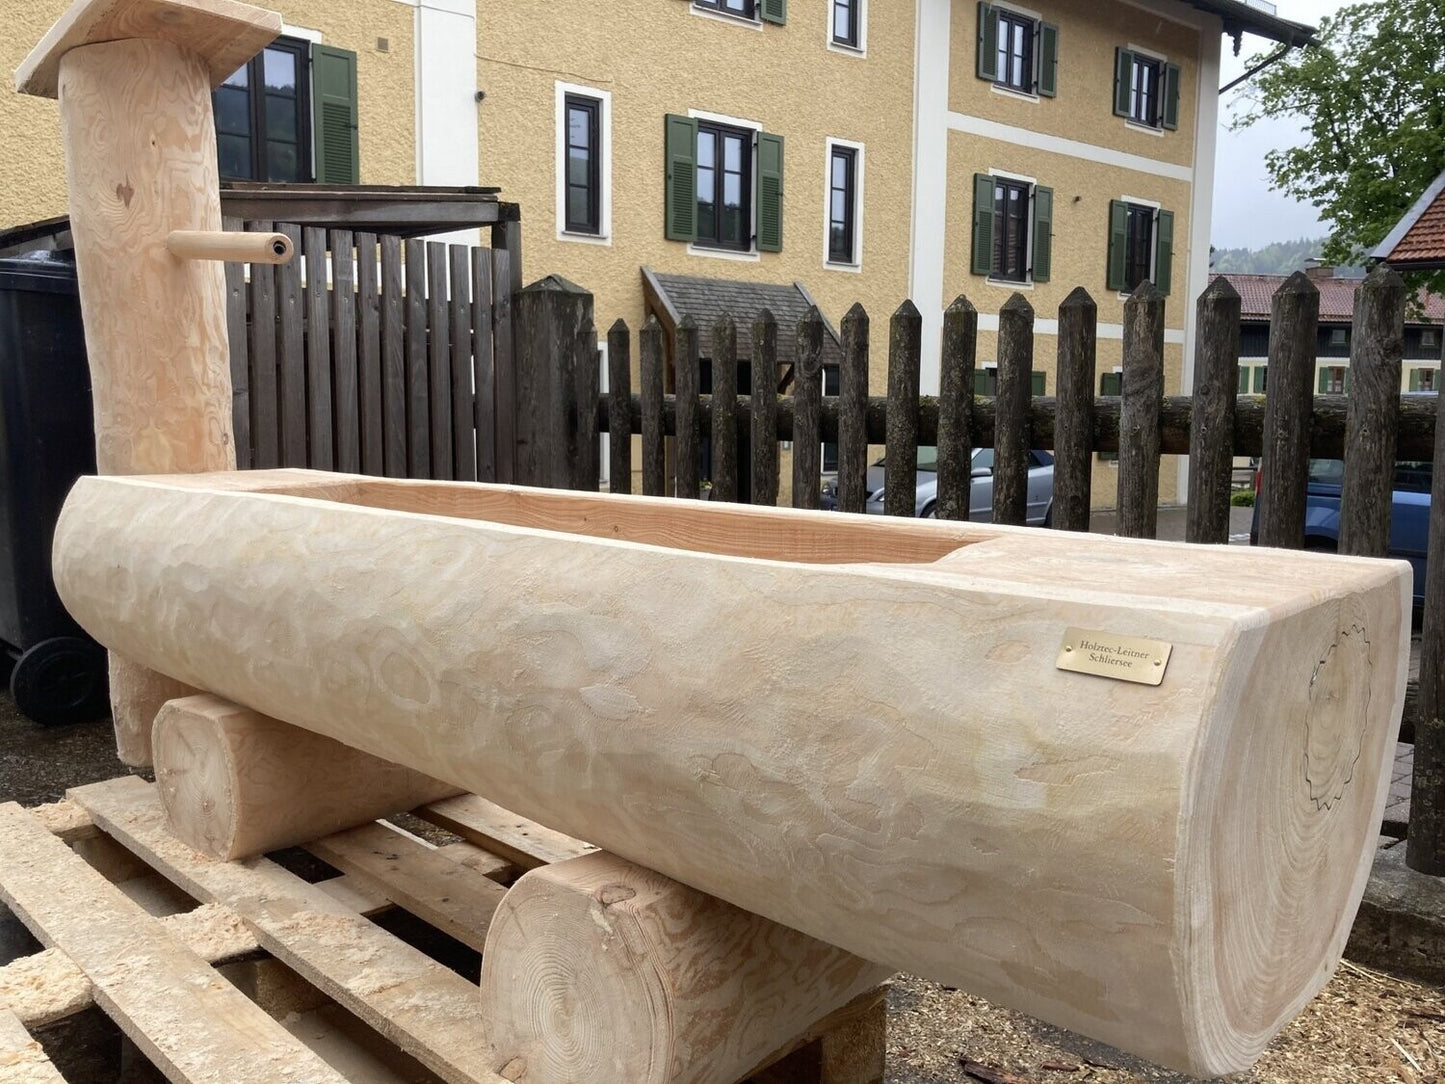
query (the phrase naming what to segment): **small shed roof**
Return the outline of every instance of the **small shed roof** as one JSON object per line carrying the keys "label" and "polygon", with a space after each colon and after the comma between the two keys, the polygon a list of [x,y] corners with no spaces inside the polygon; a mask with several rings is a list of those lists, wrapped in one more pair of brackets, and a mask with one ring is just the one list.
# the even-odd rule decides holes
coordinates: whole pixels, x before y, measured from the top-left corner
{"label": "small shed roof", "polygon": [[1371,254],[1372,259],[1381,260],[1401,270],[1434,270],[1445,269],[1445,173],[1441,173],[1386,238]]}
{"label": "small shed roof", "polygon": [[[798,325],[815,303],[803,283],[781,284],[707,278],[663,273],[644,267],[642,272],[647,300],[669,333],[675,332],[676,326],[685,316],[691,316],[699,327],[700,353],[704,358],[711,355],[711,328],[722,314],[731,314],[737,326],[737,351],[739,359],[750,359],[752,355],[752,322],[764,308],[771,312],[778,324],[778,361],[780,365],[792,364],[795,355]],[[824,315],[823,364],[838,365],[841,360],[841,346],[836,330]]]}
{"label": "small shed roof", "polygon": [[1222,17],[1225,32],[1231,35],[1246,32],[1292,46],[1302,46],[1315,44],[1315,28],[1278,17],[1274,3],[1258,0],[1187,0],[1191,7]]}

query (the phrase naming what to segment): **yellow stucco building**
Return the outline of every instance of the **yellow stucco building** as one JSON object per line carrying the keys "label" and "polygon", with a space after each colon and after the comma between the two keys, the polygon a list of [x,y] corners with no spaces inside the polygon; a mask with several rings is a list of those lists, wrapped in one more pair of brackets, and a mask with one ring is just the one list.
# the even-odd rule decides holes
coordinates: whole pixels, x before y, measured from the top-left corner
{"label": "yellow stucco building", "polygon": [[[620,0],[274,0],[287,26],[279,44],[216,92],[222,174],[258,179],[401,184],[494,184],[521,207],[526,278],[558,273],[594,292],[599,329],[621,316],[635,329],[662,307],[669,275],[796,288],[835,324],[859,300],[880,332],[892,310],[910,296],[924,314],[924,392],[937,391],[942,308],[965,293],[980,309],[980,390],[987,391],[1000,305],[1020,290],[1038,313],[1035,387],[1052,392],[1057,306],[1078,285],[1098,301],[1101,391],[1120,363],[1124,297],[1146,277],[1168,291],[1166,390],[1189,388],[1194,300],[1207,284],[1221,47],[1227,36],[1249,32],[1298,45],[1310,35],[1259,0]],[[0,93],[0,227],[64,213],[64,174],[54,102]],[[11,32],[0,49],[11,70],[65,6],[65,0],[4,0]],[[1101,461],[1095,489],[1106,504],[1113,492],[1111,467]],[[873,391],[885,389],[885,351],[874,348]],[[1160,488],[1164,500],[1179,494],[1172,468]]]}

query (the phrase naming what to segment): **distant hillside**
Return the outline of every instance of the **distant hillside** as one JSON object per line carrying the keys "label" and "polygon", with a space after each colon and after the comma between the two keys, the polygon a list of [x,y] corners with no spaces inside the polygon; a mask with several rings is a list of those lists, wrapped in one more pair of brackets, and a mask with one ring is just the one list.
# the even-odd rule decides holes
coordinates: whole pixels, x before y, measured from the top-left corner
{"label": "distant hillside", "polygon": [[[1326,240],[1322,238],[1304,238],[1294,241],[1278,242],[1257,250],[1243,248],[1213,249],[1211,259],[1212,270],[1219,273],[1231,273],[1285,275],[1308,268],[1310,259],[1317,258]],[[1353,269],[1340,269],[1340,273],[1347,277]],[[1361,276],[1364,269],[1358,269]]]}

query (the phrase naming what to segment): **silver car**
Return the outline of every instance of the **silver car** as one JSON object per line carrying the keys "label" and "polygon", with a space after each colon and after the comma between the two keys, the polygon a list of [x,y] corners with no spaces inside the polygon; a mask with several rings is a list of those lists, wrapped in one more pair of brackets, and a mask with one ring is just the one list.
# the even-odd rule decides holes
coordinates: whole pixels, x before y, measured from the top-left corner
{"label": "silver car", "polygon": [[[1032,526],[1048,526],[1051,521],[1054,467],[1052,454],[1036,450],[1029,453],[1026,522]],[[971,465],[970,521],[992,522],[994,449],[982,448],[973,450]],[[915,515],[926,518],[935,518],[937,497],[937,448],[921,446],[918,451],[917,493],[915,504]],[[867,480],[868,495],[865,510],[868,514],[883,514],[885,461],[881,458],[868,469]],[[824,481],[822,502],[825,509],[836,509],[836,479],[830,478]]]}

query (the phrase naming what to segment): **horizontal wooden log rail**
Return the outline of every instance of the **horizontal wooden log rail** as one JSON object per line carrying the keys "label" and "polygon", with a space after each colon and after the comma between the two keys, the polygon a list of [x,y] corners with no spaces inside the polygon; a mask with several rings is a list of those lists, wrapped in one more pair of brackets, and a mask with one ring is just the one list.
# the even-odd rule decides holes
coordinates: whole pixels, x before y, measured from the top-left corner
{"label": "horizontal wooden log rail", "polygon": [[[1431,397],[1400,396],[1398,411],[1398,459],[1427,461],[1433,458],[1436,403]],[[1341,395],[1317,395],[1310,428],[1310,453],[1313,458],[1342,459],[1344,454],[1348,397]],[[1244,394],[1237,399],[1233,456],[1259,457],[1263,449],[1265,396]],[[1161,454],[1188,455],[1193,398],[1170,395],[1163,400],[1160,423]],[[1094,400],[1094,452],[1116,453],[1119,449],[1120,397],[1099,397]],[[1051,449],[1056,441],[1057,398],[1036,396],[1029,405],[1034,447]],[[974,401],[972,419],[978,447],[993,447],[996,400],[979,396]],[[871,445],[885,445],[888,397],[871,396],[866,405],[867,442]],[[920,398],[918,442],[926,447],[938,443],[939,398],[927,396]],[[821,408],[822,439],[831,443],[839,438],[839,400],[835,397],[824,397]],[[793,440],[794,398],[782,397],[776,403],[776,434],[779,441]],[[675,436],[676,396],[665,395],[662,407],[665,434]],[[747,431],[752,419],[752,397],[739,395],[736,411],[740,431]],[[630,432],[641,433],[641,396],[633,394],[629,401]],[[597,405],[597,424],[600,432],[611,432],[608,397],[604,394]],[[698,409],[703,427],[710,431],[713,413],[712,396],[699,395]]]}

